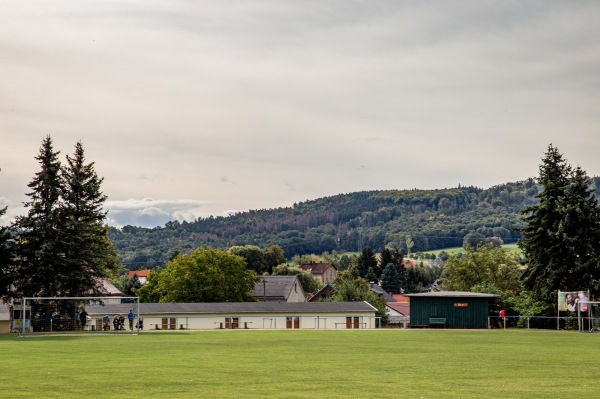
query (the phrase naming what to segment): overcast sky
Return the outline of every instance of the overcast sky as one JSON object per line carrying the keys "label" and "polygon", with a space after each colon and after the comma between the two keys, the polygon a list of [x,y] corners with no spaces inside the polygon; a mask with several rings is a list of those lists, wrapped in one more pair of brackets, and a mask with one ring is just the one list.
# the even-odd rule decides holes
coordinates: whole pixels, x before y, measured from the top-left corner
{"label": "overcast sky", "polygon": [[4,0],[0,4],[0,201],[9,207],[3,223],[24,212],[27,185],[41,168],[35,159],[44,136],[50,135],[63,161],[79,140],[103,181],[109,225],[163,226],[168,220],[187,220],[241,210],[272,208],[341,193],[378,189],[440,188],[473,185],[483,188],[536,176],[544,152],[552,142],[572,164],[582,166],[590,176],[600,175],[600,1],[587,1],[297,1],[57,0],[49,1]]}

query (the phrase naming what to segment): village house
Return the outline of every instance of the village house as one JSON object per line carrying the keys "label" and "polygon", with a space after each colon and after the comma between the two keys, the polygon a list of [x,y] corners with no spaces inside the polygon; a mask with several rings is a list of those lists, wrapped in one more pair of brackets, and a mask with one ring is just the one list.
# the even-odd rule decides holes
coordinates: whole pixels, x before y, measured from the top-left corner
{"label": "village house", "polygon": [[410,322],[410,302],[387,302],[386,305],[386,312],[388,316],[388,324],[392,326],[395,325],[401,325],[406,328]]}
{"label": "village house", "polygon": [[306,302],[306,295],[297,276],[262,276],[255,286],[251,293],[251,296],[262,302]]}
{"label": "village house", "polygon": [[133,278],[134,274],[137,275],[138,278],[141,284],[143,285],[147,283],[148,276],[151,271],[152,270],[145,269],[141,269],[143,270],[137,270],[129,271],[128,274],[128,278],[131,279]]}
{"label": "village house", "polygon": [[299,268],[310,272],[316,280],[317,280],[322,284],[327,284],[332,283],[336,277],[337,273],[337,269],[332,263],[318,262],[313,262],[305,264],[300,264]]}

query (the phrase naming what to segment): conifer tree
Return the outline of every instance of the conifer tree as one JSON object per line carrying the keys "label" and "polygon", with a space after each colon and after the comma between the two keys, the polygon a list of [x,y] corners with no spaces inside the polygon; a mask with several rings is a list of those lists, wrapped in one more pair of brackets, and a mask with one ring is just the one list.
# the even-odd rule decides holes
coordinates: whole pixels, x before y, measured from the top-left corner
{"label": "conifer tree", "polygon": [[542,300],[548,303],[556,302],[556,291],[561,290],[574,290],[597,288],[600,277],[598,258],[600,254],[600,211],[591,186],[591,181],[580,168],[573,170],[556,148],[550,145],[541,166],[538,182],[543,188],[537,196],[539,203],[523,209],[526,226],[520,230],[523,237],[519,245],[527,259],[527,268],[523,275],[524,286],[529,289]]}
{"label": "conifer tree", "polygon": [[36,158],[41,165],[41,169],[28,186],[32,191],[26,195],[31,199],[23,204],[29,208],[27,215],[17,218],[16,225],[20,233],[17,254],[17,262],[13,276],[14,296],[85,296],[98,294],[98,278],[106,277],[120,265],[112,243],[108,237],[108,228],[102,224],[106,214],[101,208],[106,198],[100,190],[101,180],[96,174],[92,163],[86,165],[82,144],[77,142],[74,156],[67,156],[67,165],[63,168],[58,158],[59,152],[54,150],[51,137],[47,136],[43,141],[39,154]]}
{"label": "conifer tree", "polygon": [[[14,241],[13,236],[11,233],[11,229],[7,226],[0,226],[0,299],[6,299],[9,291],[9,286],[12,282],[13,262],[13,257]],[[0,208],[0,217],[6,214],[7,208],[8,207]]]}
{"label": "conifer tree", "polygon": [[39,153],[35,158],[39,162],[41,169],[27,186],[32,190],[27,195],[30,199],[23,204],[29,208],[28,214],[17,218],[16,223],[20,231],[18,250],[18,264],[13,281],[14,288],[13,295],[18,296],[54,296],[60,294],[60,281],[64,280],[63,269],[65,258],[60,236],[58,232],[64,228],[60,215],[61,196],[63,188],[60,176],[61,170],[61,164],[58,158],[59,152],[54,150],[52,139],[48,135],[43,141]]}
{"label": "conifer tree", "polygon": [[93,162],[86,163],[84,151],[82,144],[77,142],[73,156],[67,155],[67,165],[62,169],[63,189],[63,201],[60,215],[64,227],[60,234],[65,253],[64,274],[68,276],[63,283],[61,288],[63,296],[81,296],[87,294],[99,294],[96,279],[104,277],[119,266],[115,261],[115,250],[107,235],[107,230],[103,223],[107,213],[102,208],[107,197],[100,191],[103,179],[98,177],[95,171]]}
{"label": "conifer tree", "polygon": [[391,294],[396,294],[400,293],[400,282],[396,266],[392,263],[388,263],[384,269],[381,278],[381,287],[386,291]]}
{"label": "conifer tree", "polygon": [[394,263],[394,251],[386,247],[381,252],[376,273],[378,273],[378,278],[381,278],[384,270],[387,266],[390,263]]}
{"label": "conifer tree", "polygon": [[366,281],[378,284],[378,279],[376,274],[372,267],[369,267],[369,268],[364,278]]}
{"label": "conifer tree", "polygon": [[370,267],[372,269],[374,274],[377,276],[375,272],[377,266],[377,262],[374,251],[369,247],[365,247],[362,251],[361,255],[359,256],[357,269],[360,277],[366,277]]}

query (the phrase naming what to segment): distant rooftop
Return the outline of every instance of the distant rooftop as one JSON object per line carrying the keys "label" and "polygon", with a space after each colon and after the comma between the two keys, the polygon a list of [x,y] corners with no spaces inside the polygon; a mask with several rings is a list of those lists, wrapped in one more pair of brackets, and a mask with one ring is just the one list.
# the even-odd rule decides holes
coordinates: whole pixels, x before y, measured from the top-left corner
{"label": "distant rooftop", "polygon": [[405,294],[405,296],[410,297],[461,297],[484,298],[499,298],[500,295],[485,293],[479,293],[460,291],[436,291],[434,292],[429,292],[414,294]]}

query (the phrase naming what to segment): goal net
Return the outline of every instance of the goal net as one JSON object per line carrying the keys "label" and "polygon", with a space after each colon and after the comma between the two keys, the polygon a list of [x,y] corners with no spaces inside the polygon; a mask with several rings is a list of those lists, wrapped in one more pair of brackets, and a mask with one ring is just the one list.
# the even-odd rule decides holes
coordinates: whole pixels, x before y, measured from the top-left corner
{"label": "goal net", "polygon": [[600,302],[594,301],[587,302],[580,302],[578,311],[579,325],[579,330],[582,331],[596,332],[600,332]]}
{"label": "goal net", "polygon": [[19,336],[78,334],[139,334],[138,322],[139,318],[139,297],[29,297],[22,299],[21,303],[14,306],[15,314],[19,315],[18,325]]}

